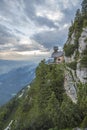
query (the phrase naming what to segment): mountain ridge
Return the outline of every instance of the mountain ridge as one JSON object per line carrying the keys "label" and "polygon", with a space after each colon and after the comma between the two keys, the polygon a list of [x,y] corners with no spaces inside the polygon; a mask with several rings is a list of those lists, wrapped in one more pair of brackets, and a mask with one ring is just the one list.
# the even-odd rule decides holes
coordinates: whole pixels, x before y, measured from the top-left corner
{"label": "mountain ridge", "polygon": [[[64,51],[65,63],[57,64],[46,64],[44,59],[41,61],[37,67],[35,72],[36,76],[32,83],[25,88],[8,103],[4,106],[0,108],[0,129],[2,130],[9,127],[10,130],[86,130],[87,128],[87,74],[87,48],[85,48],[87,44],[87,34],[86,32],[84,37],[84,32],[83,27],[86,31],[87,25],[87,0],[83,0],[82,4],[82,8],[81,10],[77,10],[76,15],[74,21],[69,29],[68,39],[65,45],[64,46]],[[83,77],[85,74],[85,78]],[[9,123],[12,122],[11,124]]]}
{"label": "mountain ridge", "polygon": [[30,82],[34,79],[35,75],[35,71],[36,65],[30,66],[32,65],[27,65],[25,66],[13,69],[10,71],[4,74],[0,75],[0,91],[1,89],[0,94],[0,99],[4,99],[2,100],[0,100],[0,105],[4,104],[8,101],[13,97],[13,95],[17,94],[18,90],[19,91],[25,86],[30,83],[32,83]]}

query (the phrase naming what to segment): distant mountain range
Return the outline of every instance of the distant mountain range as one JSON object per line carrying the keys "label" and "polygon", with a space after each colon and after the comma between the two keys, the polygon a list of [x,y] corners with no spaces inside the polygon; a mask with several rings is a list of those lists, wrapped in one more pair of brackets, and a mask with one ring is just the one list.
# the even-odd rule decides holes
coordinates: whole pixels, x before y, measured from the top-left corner
{"label": "distant mountain range", "polygon": [[0,75],[6,73],[7,73],[12,70],[16,68],[23,67],[24,66],[31,65],[31,66],[37,63],[29,61],[23,61],[9,60],[0,60]]}
{"label": "distant mountain range", "polygon": [[[33,80],[35,76],[35,69],[37,65],[34,63],[25,62],[11,61],[0,60],[0,72],[1,70],[0,77],[0,105],[2,105],[6,103],[8,101],[14,96],[15,96],[18,91],[19,91]],[[4,67],[4,73],[3,71],[2,67],[3,69]]]}

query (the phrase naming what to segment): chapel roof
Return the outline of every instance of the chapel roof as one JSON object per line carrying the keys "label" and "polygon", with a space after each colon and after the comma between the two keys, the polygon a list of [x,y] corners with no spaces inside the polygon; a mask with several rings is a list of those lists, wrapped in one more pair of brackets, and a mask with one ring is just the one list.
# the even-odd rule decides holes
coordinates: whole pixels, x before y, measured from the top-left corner
{"label": "chapel roof", "polygon": [[63,51],[56,51],[58,52],[53,52],[51,57],[54,58],[55,58],[63,56]]}

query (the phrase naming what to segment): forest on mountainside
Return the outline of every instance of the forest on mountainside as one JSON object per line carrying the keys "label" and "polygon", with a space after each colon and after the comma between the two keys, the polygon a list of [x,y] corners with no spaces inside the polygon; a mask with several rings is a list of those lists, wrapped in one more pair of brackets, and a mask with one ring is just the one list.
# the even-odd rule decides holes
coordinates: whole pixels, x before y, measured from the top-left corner
{"label": "forest on mountainside", "polygon": [[[10,127],[11,130],[72,130],[77,127],[82,128],[82,129],[87,128],[87,83],[82,83],[79,79],[77,83],[75,76],[72,81],[75,82],[77,86],[77,101],[75,104],[71,99],[68,95],[67,95],[64,87],[65,75],[65,71],[67,67],[74,71],[76,75],[77,63],[80,63],[80,69],[81,71],[81,67],[87,69],[87,47],[83,52],[79,53],[79,39],[83,30],[83,28],[87,29],[87,0],[83,0],[82,4],[82,8],[81,10],[77,10],[75,18],[70,28],[69,27],[69,32],[68,37],[69,43],[64,45],[64,53],[66,57],[71,57],[74,53],[75,51],[75,57],[73,62],[66,62],[58,64],[46,64],[45,60],[41,61],[36,69],[36,76],[35,78],[30,85],[30,87],[25,87],[22,91],[18,93],[16,97],[15,97],[9,102],[5,105],[0,108],[0,130],[1,130],[5,129],[8,125],[11,120],[13,122],[12,123]],[[73,32],[74,34],[74,44],[71,44],[72,36]],[[86,44],[87,42],[87,36],[85,36],[86,38],[84,44]],[[87,81],[87,77],[85,77],[85,81]],[[69,73],[73,76],[70,70]]]}

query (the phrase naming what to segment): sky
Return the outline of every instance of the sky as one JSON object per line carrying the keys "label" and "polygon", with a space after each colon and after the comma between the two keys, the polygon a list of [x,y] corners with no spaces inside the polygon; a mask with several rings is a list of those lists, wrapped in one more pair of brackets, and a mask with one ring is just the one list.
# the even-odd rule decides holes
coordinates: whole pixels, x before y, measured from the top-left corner
{"label": "sky", "polygon": [[71,22],[74,18],[77,9],[81,7],[80,5],[81,5],[82,0],[0,0],[0,59],[10,59],[14,60],[14,59],[18,60],[23,59],[31,59],[37,57],[45,57],[49,56],[52,51],[53,46],[59,46],[59,48],[62,48],[67,39],[68,31],[68,29],[71,24]]}

